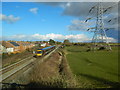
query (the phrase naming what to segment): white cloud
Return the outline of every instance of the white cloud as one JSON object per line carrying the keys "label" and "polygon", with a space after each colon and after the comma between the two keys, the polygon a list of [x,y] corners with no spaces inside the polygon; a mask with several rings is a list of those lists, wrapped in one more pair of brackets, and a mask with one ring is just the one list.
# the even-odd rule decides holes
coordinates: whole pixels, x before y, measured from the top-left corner
{"label": "white cloud", "polygon": [[[103,39],[105,41],[107,39],[107,42],[117,42],[119,41],[111,37],[107,37],[105,38],[104,36]],[[96,37],[101,40],[102,38],[102,37]]]}
{"label": "white cloud", "polygon": [[[1,39],[6,40],[40,40],[40,41],[44,40],[49,41],[47,40],[52,39],[58,41],[65,41],[63,40],[67,39],[73,42],[87,42],[92,40],[93,39],[89,37],[84,34],[69,35],[65,35],[59,34],[50,33],[50,34],[43,35],[39,34],[27,35],[16,35],[4,37]],[[109,37],[108,36],[108,41],[111,42],[117,42],[117,40],[113,38]]]}
{"label": "white cloud", "polygon": [[35,14],[39,13],[38,12],[38,8],[32,8],[30,9],[29,10],[29,11]]}
{"label": "white cloud", "polygon": [[70,7],[71,5],[71,3],[69,1],[66,5],[66,7]]}
{"label": "white cloud", "polygon": [[26,37],[26,35],[22,35],[21,34],[17,35],[13,35],[12,38],[14,38],[21,39]]}
{"label": "white cloud", "polygon": [[83,34],[71,35],[67,35],[57,34],[51,33],[49,34],[43,35],[39,34],[27,35],[20,35],[6,36],[8,37],[3,36],[3,40],[46,40],[53,39],[57,41],[63,41],[65,39],[69,39],[70,41],[79,42],[90,41],[90,38]]}
{"label": "white cloud", "polygon": [[12,15],[7,16],[3,14],[0,14],[0,20],[4,21],[8,23],[13,23],[21,19],[19,18],[21,17],[15,17]]}
{"label": "white cloud", "polygon": [[[68,6],[68,9],[71,5],[71,2],[63,2],[59,3],[61,2],[56,3],[58,4],[54,3],[54,6],[58,6],[64,8],[62,9],[66,9]],[[50,5],[50,4],[49,3],[49,5]],[[52,5],[52,4],[51,3],[51,5]]]}
{"label": "white cloud", "polygon": [[117,42],[119,41],[111,37],[107,37],[107,41],[110,42]]}

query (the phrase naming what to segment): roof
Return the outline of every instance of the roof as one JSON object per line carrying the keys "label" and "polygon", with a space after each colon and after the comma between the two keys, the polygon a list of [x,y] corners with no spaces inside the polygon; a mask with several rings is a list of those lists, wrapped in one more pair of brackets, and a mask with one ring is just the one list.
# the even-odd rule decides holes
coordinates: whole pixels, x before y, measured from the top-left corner
{"label": "roof", "polygon": [[11,48],[12,47],[13,49],[14,46],[10,43],[6,41],[4,41],[3,40],[2,45],[7,48]]}
{"label": "roof", "polygon": [[20,45],[26,46],[33,45],[31,43],[27,42],[16,42]]}
{"label": "roof", "polygon": [[10,42],[11,44],[15,46],[19,46],[20,45],[15,42]]}

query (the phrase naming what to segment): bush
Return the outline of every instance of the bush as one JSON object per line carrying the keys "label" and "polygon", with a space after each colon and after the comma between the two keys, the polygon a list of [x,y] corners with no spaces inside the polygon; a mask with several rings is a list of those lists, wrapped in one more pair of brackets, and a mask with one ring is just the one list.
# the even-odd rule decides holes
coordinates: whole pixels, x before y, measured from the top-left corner
{"label": "bush", "polygon": [[87,49],[86,52],[92,51],[91,50],[91,49]]}
{"label": "bush", "polygon": [[3,59],[7,58],[9,56],[8,53],[3,53],[2,56]]}
{"label": "bush", "polygon": [[71,46],[73,44],[69,43],[65,43],[67,44],[64,44],[64,46]]}
{"label": "bush", "polygon": [[99,50],[105,50],[107,48],[103,47],[100,47]]}
{"label": "bush", "polygon": [[2,55],[2,59],[10,58],[11,57],[15,55],[18,55],[20,53],[3,53]]}

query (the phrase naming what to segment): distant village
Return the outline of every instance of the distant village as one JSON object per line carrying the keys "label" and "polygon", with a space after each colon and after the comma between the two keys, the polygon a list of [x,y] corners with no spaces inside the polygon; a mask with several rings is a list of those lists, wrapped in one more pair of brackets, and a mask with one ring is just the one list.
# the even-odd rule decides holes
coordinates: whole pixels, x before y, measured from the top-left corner
{"label": "distant village", "polygon": [[0,54],[5,53],[9,53],[7,54],[14,53],[19,53],[25,51],[27,49],[29,49],[35,46],[41,45],[40,46],[42,47],[49,46],[49,42],[36,42],[22,41],[0,41]]}

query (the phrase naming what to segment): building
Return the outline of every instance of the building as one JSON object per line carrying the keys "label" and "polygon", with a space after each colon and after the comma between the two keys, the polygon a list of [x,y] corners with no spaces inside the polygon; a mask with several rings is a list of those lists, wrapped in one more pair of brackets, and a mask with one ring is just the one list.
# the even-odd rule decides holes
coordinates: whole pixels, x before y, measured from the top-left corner
{"label": "building", "polygon": [[2,47],[3,45],[6,49],[6,52],[9,53],[16,53],[20,51],[20,45],[13,41],[3,41],[2,43]]}
{"label": "building", "polygon": [[5,47],[4,46],[3,47],[1,43],[0,46],[0,54],[5,53],[7,53],[7,51]]}
{"label": "building", "polygon": [[6,50],[6,53],[18,53],[23,51],[29,48],[31,48],[35,46],[35,45],[29,42],[17,41],[2,41],[1,47],[1,51],[4,46],[4,50]]}
{"label": "building", "polygon": [[20,51],[23,51],[29,48],[31,48],[35,46],[35,45],[29,42],[27,42],[17,41],[17,42],[20,46]]}

